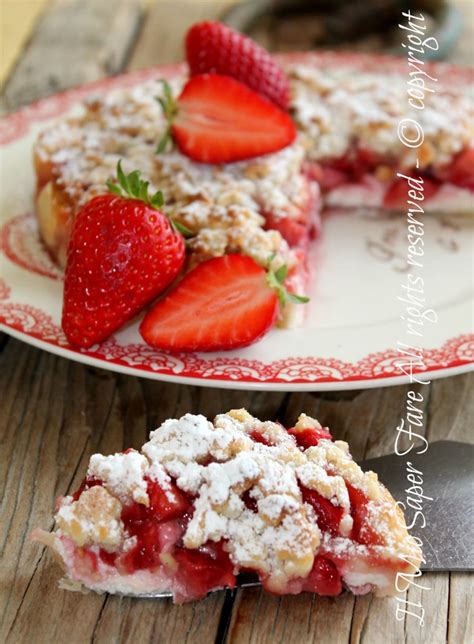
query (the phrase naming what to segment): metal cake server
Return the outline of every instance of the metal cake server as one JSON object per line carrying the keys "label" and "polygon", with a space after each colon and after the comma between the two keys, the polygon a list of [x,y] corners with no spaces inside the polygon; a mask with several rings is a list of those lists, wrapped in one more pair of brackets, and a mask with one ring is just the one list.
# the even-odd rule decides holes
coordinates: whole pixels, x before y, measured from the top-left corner
{"label": "metal cake server", "polygon": [[[422,539],[425,562],[422,566],[422,571],[474,571],[474,445],[450,441],[431,442],[428,449],[423,455],[416,455],[414,450],[405,456],[393,454],[360,462],[362,469],[375,471],[396,500],[404,503],[407,524],[414,523],[409,533]],[[414,474],[416,483],[422,478],[422,490],[417,491],[434,500],[422,499],[422,510],[425,521],[425,527],[421,527],[423,522],[419,514],[415,519],[415,513],[420,509],[418,495],[406,491],[415,484],[407,479],[407,462],[411,463],[411,470],[417,470],[421,474]],[[240,588],[260,585],[256,576],[249,574],[238,575],[236,586]],[[165,592],[138,595],[145,598],[161,598],[172,597],[171,593]],[[408,498],[412,499],[413,508],[408,505]]]}
{"label": "metal cake server", "polygon": [[[434,500],[423,500],[423,513],[426,523],[424,529],[419,515],[409,532],[423,541],[423,552],[426,562],[421,566],[424,571],[474,571],[474,445],[450,441],[438,441],[430,444],[426,453],[417,456],[414,451],[402,457],[395,454],[368,460],[360,464],[363,470],[374,470],[396,500],[403,502],[406,506],[409,493],[405,492],[413,485],[407,478],[407,461],[423,474],[423,494]],[[406,507],[405,512],[408,527],[415,519],[416,509]]]}

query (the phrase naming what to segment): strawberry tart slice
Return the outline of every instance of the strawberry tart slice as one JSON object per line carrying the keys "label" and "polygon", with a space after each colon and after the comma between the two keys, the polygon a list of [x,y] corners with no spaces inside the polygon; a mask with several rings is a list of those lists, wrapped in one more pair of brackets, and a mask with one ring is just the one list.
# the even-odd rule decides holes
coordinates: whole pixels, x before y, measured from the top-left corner
{"label": "strawberry tart slice", "polygon": [[287,430],[279,423],[260,421],[241,408],[218,416],[211,422],[201,415],[187,414],[180,419],[169,419],[153,432],[141,451],[132,450],[108,456],[92,455],[85,480],[75,493],[57,500],[56,527],[52,534],[36,528],[32,538],[50,547],[66,572],[66,587],[76,590],[84,586],[94,591],[140,595],[169,592],[177,603],[203,598],[211,590],[235,587],[238,573],[253,573],[268,591],[278,594],[296,594],[306,591],[334,597],[346,588],[357,594],[391,595],[403,591],[410,575],[417,574],[423,554],[408,533],[401,510],[373,472],[364,473],[352,459],[346,442],[332,440],[331,434],[316,421],[302,413],[295,426]]}

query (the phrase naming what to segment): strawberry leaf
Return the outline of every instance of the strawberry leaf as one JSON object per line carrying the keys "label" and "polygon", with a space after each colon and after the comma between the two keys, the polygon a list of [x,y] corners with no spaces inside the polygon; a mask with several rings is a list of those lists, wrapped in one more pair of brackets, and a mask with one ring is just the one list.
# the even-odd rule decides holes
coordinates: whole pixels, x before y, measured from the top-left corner
{"label": "strawberry leaf", "polygon": [[140,173],[137,169],[128,175],[128,182],[130,194],[138,199],[141,191],[141,184],[145,183],[140,181]]}
{"label": "strawberry leaf", "polygon": [[310,301],[310,297],[298,295],[290,292],[287,292],[287,300],[294,303],[303,303],[301,304],[307,303]]}
{"label": "strawberry leaf", "polygon": [[[158,211],[164,204],[164,194],[159,190],[152,195],[149,194],[149,182],[141,179],[141,171],[135,170],[128,174],[124,173],[120,159],[117,165],[117,183],[109,179],[106,184],[110,192],[123,198],[131,198],[139,200]],[[173,220],[173,218],[163,213],[167,216],[174,229],[185,237],[189,237],[193,235],[192,231],[182,224]]]}
{"label": "strawberry leaf", "polygon": [[111,181],[109,179],[106,183],[107,187],[108,187],[109,191],[117,195],[122,196],[122,192],[119,186]]}
{"label": "strawberry leaf", "polygon": [[150,200],[150,204],[154,207],[156,208],[160,208],[164,203],[164,197],[162,192],[161,191],[157,191],[151,198]]}
{"label": "strawberry leaf", "polygon": [[148,199],[148,192],[149,182],[147,181],[142,181],[140,185],[139,190],[138,199],[145,202],[146,203]]}
{"label": "strawberry leaf", "polygon": [[174,119],[178,112],[178,103],[174,98],[172,92],[171,87],[167,80],[161,79],[160,81],[163,86],[163,92],[164,96],[156,96],[155,98],[161,106],[163,114],[167,121],[167,126],[157,145],[156,152],[158,154],[162,153],[167,148],[168,143],[172,141],[172,127]]}
{"label": "strawberry leaf", "polygon": [[281,265],[275,272],[275,277],[277,281],[279,284],[283,284],[287,276],[288,272],[288,267],[285,265]]}
{"label": "strawberry leaf", "polygon": [[123,171],[121,164],[121,160],[119,160],[117,167],[117,176],[119,183],[119,184],[125,192],[125,194],[129,192],[127,179],[125,174]]}
{"label": "strawberry leaf", "polygon": [[[285,287],[284,282],[288,274],[288,267],[285,265],[281,265],[278,269],[274,271],[270,268],[268,268],[266,277],[268,286],[275,291],[279,300],[281,306],[284,307],[289,302],[300,304],[303,304],[309,302],[309,298],[305,296],[301,296],[290,292]],[[276,255],[272,255],[269,263],[270,265]]]}
{"label": "strawberry leaf", "polygon": [[194,235],[192,231],[184,225],[177,221],[172,218],[170,218],[171,223],[174,229],[181,234],[186,238],[191,237]]}

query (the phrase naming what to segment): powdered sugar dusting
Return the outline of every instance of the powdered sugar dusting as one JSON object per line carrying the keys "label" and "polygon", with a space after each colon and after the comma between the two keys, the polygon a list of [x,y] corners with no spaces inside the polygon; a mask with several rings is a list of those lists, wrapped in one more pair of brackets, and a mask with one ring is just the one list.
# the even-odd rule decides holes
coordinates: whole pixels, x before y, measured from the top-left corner
{"label": "powdered sugar dusting", "polygon": [[104,456],[97,454],[92,455],[90,461],[88,471],[88,475],[99,479],[104,482],[104,487],[123,502],[127,501],[131,497],[134,501],[148,505],[148,498],[144,476],[148,468],[148,461],[144,456],[134,450],[129,452],[116,454],[108,456]]}
{"label": "powdered sugar dusting", "polygon": [[306,144],[310,158],[315,160],[336,159],[344,156],[357,143],[360,147],[371,150],[388,159],[397,159],[402,167],[413,167],[417,156],[423,159],[425,164],[439,166],[450,162],[459,151],[472,145],[472,123],[474,119],[474,104],[472,100],[472,87],[441,87],[430,96],[429,103],[424,110],[413,110],[425,136],[422,150],[411,151],[404,147],[398,136],[398,124],[401,119],[414,115],[407,112],[406,79],[403,74],[386,74],[356,71],[349,66],[329,69],[301,64],[294,64],[287,67],[292,83],[293,100],[292,104],[294,115],[300,129],[306,136]]}
{"label": "powdered sugar dusting", "polygon": [[[82,544],[115,544],[126,550],[131,542],[119,519],[121,507],[133,501],[147,505],[146,479],[153,479],[172,496],[171,478],[176,486],[193,497],[193,512],[182,537],[185,548],[196,549],[211,541],[223,542],[236,568],[250,568],[259,571],[269,589],[282,593],[290,579],[308,576],[317,552],[330,553],[335,559],[367,556],[368,547],[353,542],[350,537],[353,522],[346,481],[366,493],[370,529],[377,534],[377,555],[393,559],[408,537],[402,518],[393,516],[398,511],[389,493],[379,484],[373,472],[364,474],[351,457],[345,442],[320,439],[317,445],[304,450],[298,447],[294,438],[278,423],[260,421],[242,409],[218,415],[212,424],[202,415],[187,414],[179,419],[169,419],[153,432],[140,453],[135,451],[109,456],[93,455],[87,474],[102,479],[104,487],[96,486],[82,493],[76,502],[69,496],[61,502],[57,517],[62,533]],[[303,502],[300,485],[315,490],[342,510],[338,538],[319,530],[314,507]],[[299,429],[321,427],[314,419],[301,414],[297,424]]]}
{"label": "powdered sugar dusting", "polygon": [[[156,147],[167,126],[156,97],[162,93],[161,85],[150,81],[132,88],[115,90],[101,97],[94,97],[85,102],[78,115],[58,122],[41,133],[35,147],[35,156],[40,176],[42,164],[51,168],[55,189],[65,194],[73,214],[92,197],[107,191],[106,182],[115,177],[117,162],[121,159],[125,173],[139,168],[152,190],[162,190],[165,198],[164,210],[193,232],[195,236],[189,248],[194,263],[230,252],[239,252],[250,255],[259,263],[266,266],[271,255],[277,255],[279,264],[297,265],[298,257],[289,248],[278,231],[265,231],[265,214],[271,213],[275,219],[300,217],[308,204],[309,194],[306,179],[302,173],[304,146],[297,142],[276,153],[245,161],[217,166],[193,162],[178,151],[167,151],[157,156]],[[185,78],[172,80],[172,91],[177,96]]]}

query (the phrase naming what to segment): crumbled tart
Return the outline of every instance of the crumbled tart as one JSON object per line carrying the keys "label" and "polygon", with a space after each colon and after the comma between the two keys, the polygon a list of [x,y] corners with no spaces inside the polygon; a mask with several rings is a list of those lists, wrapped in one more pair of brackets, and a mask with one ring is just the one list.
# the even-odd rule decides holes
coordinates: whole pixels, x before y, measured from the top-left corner
{"label": "crumbled tart", "polygon": [[[106,190],[106,181],[112,178],[120,158],[126,173],[138,168],[154,190],[161,189],[166,199],[164,209],[194,234],[188,245],[188,269],[205,259],[230,253],[247,254],[266,267],[271,257],[274,270],[285,263],[289,269],[287,287],[294,293],[307,294],[310,272],[308,249],[312,238],[319,233],[321,207],[365,208],[378,207],[407,210],[407,181],[396,174],[423,178],[423,200],[420,207],[425,211],[446,211],[464,217],[473,214],[474,171],[474,106],[469,71],[438,64],[425,67],[428,74],[437,79],[423,109],[408,108],[406,63],[398,58],[326,53],[303,56],[291,55],[282,58],[291,82],[291,111],[299,132],[296,141],[279,152],[236,163],[210,165],[193,162],[174,149],[157,155],[156,147],[167,125],[156,97],[163,91],[157,81],[148,81],[126,89],[116,89],[84,101],[77,115],[60,120],[41,133],[33,149],[37,181],[37,214],[41,236],[54,259],[64,268],[74,215],[85,202]],[[424,143],[418,148],[409,148],[400,141],[397,127],[403,118],[416,119],[423,131]],[[299,326],[304,319],[303,307],[288,306],[280,326]],[[177,96],[186,80],[184,73],[171,81],[172,91]]]}
{"label": "crumbled tart", "polygon": [[196,600],[217,589],[235,587],[237,574],[248,571],[257,575],[266,590],[278,594],[296,594],[307,591],[336,597],[346,588],[358,595],[373,592],[378,596],[391,595],[404,588],[403,574],[415,574],[423,557],[407,530],[402,512],[374,472],[365,472],[352,460],[347,443],[333,440],[328,430],[303,413],[294,427],[287,430],[279,423],[257,420],[242,408],[217,416],[212,423],[201,415],[187,414],[179,419],[169,419],[153,432],[141,451],[132,450],[108,456],[92,455],[85,480],[74,495],[58,498],[54,533],[36,529],[32,538],[49,546],[65,570],[68,588],[132,594],[171,592],[176,602]]}

